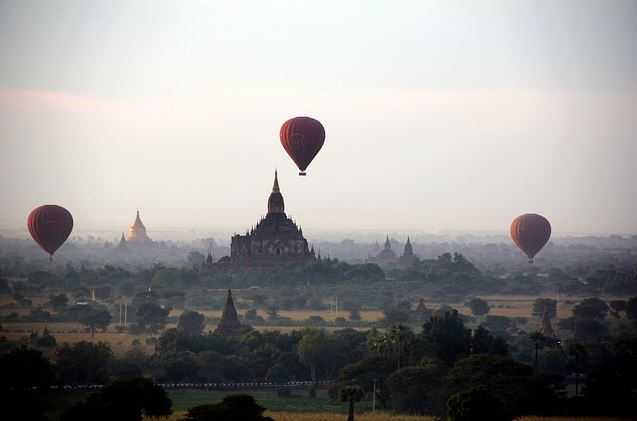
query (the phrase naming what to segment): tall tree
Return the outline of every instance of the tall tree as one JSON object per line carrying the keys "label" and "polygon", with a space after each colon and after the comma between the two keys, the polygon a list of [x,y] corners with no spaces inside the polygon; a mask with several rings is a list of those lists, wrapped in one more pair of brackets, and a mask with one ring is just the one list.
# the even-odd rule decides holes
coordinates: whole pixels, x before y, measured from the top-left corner
{"label": "tall tree", "polygon": [[109,345],[103,342],[95,343],[83,341],[72,345],[65,344],[57,350],[56,357],[58,372],[61,381],[65,384],[103,384],[107,382],[109,378],[109,365],[113,358],[113,353]]}
{"label": "tall tree", "polygon": [[139,307],[136,312],[137,324],[144,330],[148,329],[152,332],[156,332],[164,327],[167,322],[168,315],[171,309],[163,308],[157,304],[149,302],[145,302]]}
{"label": "tall tree", "polygon": [[626,309],[625,309],[627,317],[632,320],[636,322],[637,322],[637,297],[631,297],[627,302]]}
{"label": "tall tree", "polygon": [[113,420],[126,421],[141,421],[144,415],[151,417],[166,417],[172,413],[172,402],[167,396],[163,388],[154,384],[150,379],[138,378],[127,380],[120,380],[114,382],[100,391],[89,396],[87,400],[76,404],[68,409],[62,416],[62,421],[83,421],[87,420],[100,421],[109,421]]}
{"label": "tall tree", "polygon": [[347,386],[342,389],[340,393],[341,401],[348,402],[348,416],[347,421],[355,421],[354,412],[354,407],[355,403],[360,401],[364,397],[364,393],[362,389],[357,386]]}
{"label": "tall tree", "polygon": [[440,316],[434,316],[427,322],[423,326],[422,338],[429,351],[437,358],[451,366],[460,358],[469,354],[470,350],[471,337],[471,333],[469,329],[465,328],[464,324],[457,311],[453,310]]}
{"label": "tall tree", "polygon": [[326,355],[327,344],[329,339],[324,331],[315,329],[306,329],[304,332],[302,337],[298,344],[298,352],[301,362],[307,366],[310,370],[312,380],[315,384],[317,381],[317,369],[323,362],[325,358],[329,358],[329,355]]}
{"label": "tall tree", "polygon": [[588,298],[583,300],[579,303],[573,308],[573,314],[576,319],[582,319],[603,320],[607,315],[609,311],[608,305],[602,300],[598,298]]}
{"label": "tall tree", "polygon": [[112,317],[110,313],[106,307],[101,305],[89,305],[87,306],[78,306],[73,311],[77,317],[76,321],[90,328],[91,336],[93,337],[96,329],[100,329],[105,330],[109,325],[111,323]]}
{"label": "tall tree", "polygon": [[485,300],[478,298],[472,298],[467,304],[471,311],[473,315],[477,316],[481,316],[485,315],[490,312],[490,308],[489,303]]}
{"label": "tall tree", "polygon": [[53,309],[57,310],[61,310],[65,308],[68,303],[68,298],[66,294],[58,294],[56,295],[51,295],[49,298],[49,303]]}
{"label": "tall tree", "polygon": [[397,370],[409,360],[409,354],[416,338],[412,331],[408,327],[402,326],[394,326],[384,333],[376,332],[369,336],[368,342],[370,349],[376,352],[392,362]]}
{"label": "tall tree", "polygon": [[37,350],[20,347],[0,356],[0,393],[2,397],[2,403],[3,419],[14,420],[46,421],[45,413],[52,403],[49,390],[49,386],[55,382],[55,371],[53,365]]}
{"label": "tall tree", "polygon": [[181,314],[179,318],[177,327],[178,331],[185,333],[187,335],[193,336],[200,335],[205,327],[205,317],[203,314],[193,311],[187,310]]}

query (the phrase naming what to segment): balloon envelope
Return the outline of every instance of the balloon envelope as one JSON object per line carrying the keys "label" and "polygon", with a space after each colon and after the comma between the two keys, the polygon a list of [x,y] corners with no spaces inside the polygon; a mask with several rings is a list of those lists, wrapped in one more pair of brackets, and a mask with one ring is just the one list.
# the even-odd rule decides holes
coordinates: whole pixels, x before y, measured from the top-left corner
{"label": "balloon envelope", "polygon": [[52,257],[55,252],[66,240],[72,231],[73,225],[73,218],[69,211],[60,206],[54,205],[43,205],[31,211],[28,217],[27,223],[29,232],[35,241]]}
{"label": "balloon envelope", "polygon": [[551,226],[548,220],[542,216],[537,214],[524,214],[514,219],[511,225],[510,231],[512,240],[528,257],[531,264],[535,256],[545,245],[549,240],[551,233]]}
{"label": "balloon envelope", "polygon": [[325,131],[323,126],[318,120],[308,117],[296,117],[286,121],[282,126],[280,130],[280,138],[281,144],[300,170],[300,175],[305,175],[305,171],[314,158],[323,146],[325,139]]}

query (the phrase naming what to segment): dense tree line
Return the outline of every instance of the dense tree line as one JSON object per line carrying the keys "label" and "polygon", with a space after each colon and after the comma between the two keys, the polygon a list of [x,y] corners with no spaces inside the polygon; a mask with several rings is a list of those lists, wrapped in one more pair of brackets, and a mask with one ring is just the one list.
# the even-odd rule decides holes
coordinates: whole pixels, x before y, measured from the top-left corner
{"label": "dense tree line", "polygon": [[[4,374],[1,387],[16,403],[33,402],[34,420],[46,408],[48,384],[113,384],[111,391],[135,387],[150,387],[141,383],[132,386],[116,382],[147,376],[157,382],[207,382],[211,383],[338,379],[339,383],[331,395],[335,399],[346,399],[353,407],[356,395],[345,391],[359,390],[363,397],[375,392],[380,406],[406,412],[445,415],[453,419],[481,419],[480,411],[489,411],[489,415],[502,420],[526,414],[555,415],[599,414],[604,415],[626,415],[630,413],[637,375],[637,338],[633,332],[601,341],[560,344],[538,336],[528,335],[527,349],[536,351],[536,364],[513,358],[523,343],[509,343],[482,326],[470,330],[455,310],[433,313],[418,332],[399,325],[383,331],[373,330],[365,332],[348,329],[333,332],[311,329],[286,333],[252,331],[238,337],[226,337],[215,334],[202,334],[200,315],[186,313],[178,328],[166,330],[159,338],[156,354],[150,356],[135,350],[117,358],[106,344],[84,342],[59,347],[51,363],[39,351],[22,347],[1,347],[0,368]],[[92,408],[108,408],[113,399],[109,393],[102,393],[75,407],[68,415],[68,420],[81,419]],[[596,302],[588,301],[575,308],[574,317],[599,317],[607,311]],[[566,375],[577,376],[581,383],[577,397],[567,399],[563,391]],[[136,401],[127,406],[134,417],[145,404]],[[142,396],[155,396],[151,388]],[[156,411],[168,409],[158,404]]]}

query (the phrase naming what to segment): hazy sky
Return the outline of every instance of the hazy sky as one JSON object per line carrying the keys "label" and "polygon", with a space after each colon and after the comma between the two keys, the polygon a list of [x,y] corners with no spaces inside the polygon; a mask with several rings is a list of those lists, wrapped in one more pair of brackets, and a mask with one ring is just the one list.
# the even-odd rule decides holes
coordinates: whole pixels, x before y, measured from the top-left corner
{"label": "hazy sky", "polygon": [[[127,228],[138,206],[152,236],[152,228],[224,227],[241,232],[263,214],[276,167],[288,211],[308,232],[325,228],[506,231],[512,218],[524,212],[540,212],[552,221],[555,233],[637,233],[637,2],[633,1],[253,1],[0,1],[0,228],[21,228],[30,209],[44,203],[62,204],[74,214],[77,229]],[[326,145],[309,168],[308,177],[301,178],[278,141],[280,123],[299,114],[321,119],[327,132]]]}

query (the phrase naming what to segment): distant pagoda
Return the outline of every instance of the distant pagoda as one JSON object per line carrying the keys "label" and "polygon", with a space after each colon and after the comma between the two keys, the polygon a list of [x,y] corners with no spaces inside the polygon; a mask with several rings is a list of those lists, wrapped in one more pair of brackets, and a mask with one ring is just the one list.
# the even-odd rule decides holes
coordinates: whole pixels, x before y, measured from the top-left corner
{"label": "distant pagoda", "polygon": [[208,267],[212,267],[214,261],[211,250],[209,251],[204,263],[204,266]]}
{"label": "distant pagoda", "polygon": [[223,309],[221,320],[217,326],[214,333],[225,336],[238,336],[251,329],[249,328],[251,327],[242,325],[239,320],[230,289],[228,289],[227,299]]}
{"label": "distant pagoda", "polygon": [[129,228],[127,237],[127,241],[131,243],[143,244],[146,243],[150,243],[153,241],[147,236],[146,228],[141,220],[139,210],[137,210],[136,218],[133,224]]}
{"label": "distant pagoda", "polygon": [[399,260],[401,265],[406,266],[412,266],[418,262],[418,257],[414,254],[413,247],[410,241],[410,237],[408,236],[406,244],[405,244],[403,253]]}
{"label": "distant pagoda", "polygon": [[420,298],[418,304],[416,308],[416,311],[422,313],[427,312],[429,311],[426,306],[423,298]]}
{"label": "distant pagoda", "polygon": [[117,248],[123,250],[127,249],[126,241],[124,233],[122,232],[120,240],[118,245]]}
{"label": "distant pagoda", "polygon": [[386,240],[384,244],[384,246],[380,253],[376,256],[376,259],[380,261],[390,262],[394,262],[395,261],[397,257],[395,253],[392,248],[390,240],[388,235],[387,234]]}
{"label": "distant pagoda", "polygon": [[369,257],[368,260],[370,263],[374,263],[378,264],[382,266],[388,266],[396,264],[398,262],[398,258],[392,248],[390,240],[388,234],[386,238],[383,249],[374,256]]}

